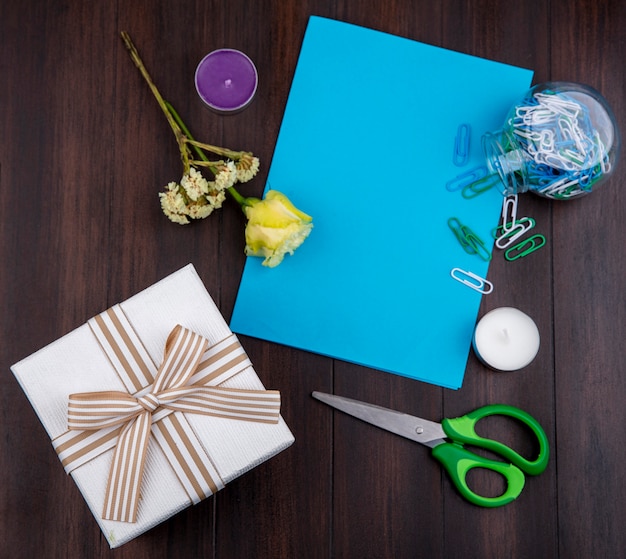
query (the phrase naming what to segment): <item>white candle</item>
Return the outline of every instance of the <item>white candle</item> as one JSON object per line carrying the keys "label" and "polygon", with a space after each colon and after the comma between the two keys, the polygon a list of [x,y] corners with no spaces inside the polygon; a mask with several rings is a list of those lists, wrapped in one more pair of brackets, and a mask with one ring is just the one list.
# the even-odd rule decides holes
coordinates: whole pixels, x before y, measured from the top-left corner
{"label": "white candle", "polygon": [[488,312],[478,323],[474,333],[473,344],[474,350],[479,359],[488,366],[496,370],[505,371],[511,371],[518,370],[530,364],[537,354],[539,349],[540,341],[539,331],[535,323],[528,315],[517,309],[510,307],[501,307]]}

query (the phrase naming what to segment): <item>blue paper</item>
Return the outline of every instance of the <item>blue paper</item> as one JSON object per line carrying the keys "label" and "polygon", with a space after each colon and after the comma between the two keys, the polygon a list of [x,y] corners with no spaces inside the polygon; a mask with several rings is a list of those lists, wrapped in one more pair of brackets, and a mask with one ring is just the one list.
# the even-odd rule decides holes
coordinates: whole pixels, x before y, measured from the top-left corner
{"label": "blue paper", "polygon": [[[493,245],[492,230],[498,225],[503,197],[494,189],[469,201],[444,187],[449,180],[475,166],[485,165],[479,141],[484,132],[499,129],[509,108],[530,87],[532,71],[446,50],[384,33],[320,17],[310,17],[269,173],[267,187],[284,192],[297,207],[314,217],[314,230],[301,247],[274,269],[262,267],[260,258],[247,259],[230,326],[235,332],[455,389],[461,386],[482,295],[451,278],[450,272],[455,266],[487,278],[488,263],[464,251],[446,223],[454,215],[483,239],[490,251]],[[461,123],[471,125],[470,159],[464,168],[453,164],[454,140]]]}

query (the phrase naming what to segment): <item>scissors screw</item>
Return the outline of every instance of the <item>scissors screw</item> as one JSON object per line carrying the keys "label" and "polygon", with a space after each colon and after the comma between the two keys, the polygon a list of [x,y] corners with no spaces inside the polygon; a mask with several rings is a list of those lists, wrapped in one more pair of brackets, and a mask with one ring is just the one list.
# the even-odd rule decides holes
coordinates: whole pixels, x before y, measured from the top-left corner
{"label": "scissors screw", "polygon": [[423,434],[424,430],[425,429],[421,426],[417,426],[415,430],[418,435],[419,435]]}

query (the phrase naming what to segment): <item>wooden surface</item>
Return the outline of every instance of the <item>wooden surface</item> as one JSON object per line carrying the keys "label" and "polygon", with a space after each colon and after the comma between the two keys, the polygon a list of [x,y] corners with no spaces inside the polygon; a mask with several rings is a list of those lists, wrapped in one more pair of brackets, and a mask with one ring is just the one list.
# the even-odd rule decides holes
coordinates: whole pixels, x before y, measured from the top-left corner
{"label": "wooden surface", "polygon": [[[160,212],[155,194],[181,171],[171,131],[120,42],[119,31],[129,30],[161,90],[202,138],[217,144],[253,150],[262,160],[261,174],[243,190],[246,195],[262,194],[307,20],[312,14],[330,17],[455,50],[533,69],[536,83],[549,80],[579,81],[596,87],[607,97],[625,131],[626,4],[619,0],[431,1],[423,0],[193,1],[26,0],[0,3],[0,557],[15,558],[344,558],[617,558],[626,556],[626,478],[624,440],[626,429],[626,257],[626,200],[622,194],[626,163],[603,188],[579,201],[553,203],[527,194],[520,199],[520,211],[535,218],[548,242],[542,250],[513,264],[495,257],[488,276],[499,288],[483,300],[481,312],[503,305],[519,307],[536,319],[543,340],[538,357],[523,371],[507,374],[491,373],[470,354],[463,389],[452,391],[249,338],[241,339],[265,385],[282,391],[284,417],[297,439],[291,448],[228,485],[220,494],[192,507],[116,551],[110,551],[73,481],[64,473],[45,432],[10,371],[10,365],[70,331],[94,315],[192,261],[227,320],[231,315],[243,266],[243,216],[233,202],[208,220],[184,228],[169,223]],[[545,426],[553,454],[546,473],[529,481],[520,499],[503,509],[479,509],[462,500],[423,447],[331,411],[309,397],[312,390],[332,391],[434,419],[459,415],[486,403],[503,402],[526,408]],[[255,62],[262,80],[254,103],[239,115],[219,118],[202,107],[193,89],[193,71],[204,53],[223,46],[244,50]],[[495,435],[505,437],[505,427],[494,426]]]}

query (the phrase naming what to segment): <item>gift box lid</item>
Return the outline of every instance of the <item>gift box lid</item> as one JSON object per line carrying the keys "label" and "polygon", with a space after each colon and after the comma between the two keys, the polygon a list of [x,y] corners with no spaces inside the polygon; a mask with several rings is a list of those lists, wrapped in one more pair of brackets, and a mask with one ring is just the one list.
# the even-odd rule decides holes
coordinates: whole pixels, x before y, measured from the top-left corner
{"label": "gift box lid", "polygon": [[[259,391],[265,389],[253,367],[210,296],[192,264],[190,264],[116,306],[114,311],[128,323],[127,328],[138,337],[147,357],[157,367],[163,359],[165,344],[174,327],[180,325],[206,339],[210,348],[218,348],[213,383],[226,388]],[[54,444],[68,435],[68,403],[70,394],[106,391],[129,392],[127,384],[116,369],[115,356],[107,355],[90,321],[10,367]],[[141,494],[135,523],[102,519],[106,487],[114,452],[112,448],[94,457],[88,457],[70,472],[112,548],[118,547],[182,510],[194,502],[163,448],[153,440],[149,440],[141,484]],[[288,447],[294,442],[294,437],[280,415],[277,423],[235,420],[222,417],[185,413],[184,417],[199,449],[203,464],[214,474],[217,489]],[[222,372],[227,367],[220,362],[224,346],[237,348],[237,368]]]}

